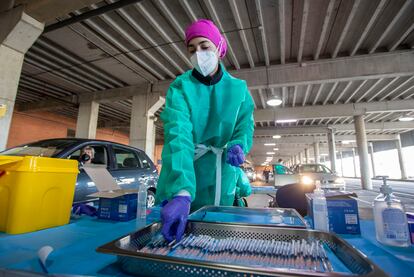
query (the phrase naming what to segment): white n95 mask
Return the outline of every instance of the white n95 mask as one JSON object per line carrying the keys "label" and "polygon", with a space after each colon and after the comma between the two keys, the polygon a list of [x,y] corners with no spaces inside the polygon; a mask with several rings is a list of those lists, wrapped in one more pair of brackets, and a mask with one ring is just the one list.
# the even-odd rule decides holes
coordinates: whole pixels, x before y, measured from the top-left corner
{"label": "white n95 mask", "polygon": [[215,69],[218,63],[218,59],[216,53],[212,51],[196,51],[191,57],[191,62],[194,68],[205,77],[212,73]]}

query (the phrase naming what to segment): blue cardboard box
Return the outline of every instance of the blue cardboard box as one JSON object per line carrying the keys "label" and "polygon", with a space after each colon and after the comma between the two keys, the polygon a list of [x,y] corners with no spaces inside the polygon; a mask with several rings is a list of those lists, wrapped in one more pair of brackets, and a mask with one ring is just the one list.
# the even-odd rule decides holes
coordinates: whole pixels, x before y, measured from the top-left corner
{"label": "blue cardboard box", "polygon": [[137,202],[137,189],[131,190],[122,189],[116,182],[113,177],[106,168],[99,165],[85,165],[83,169],[95,184],[98,191],[87,196],[94,198],[99,198],[99,207],[97,212],[98,218],[119,221],[128,221],[136,218]]}
{"label": "blue cardboard box", "polygon": [[120,192],[120,195],[116,196],[116,191],[111,193],[110,197],[105,197],[102,193],[99,199],[99,207],[97,213],[98,218],[103,219],[118,221],[128,221],[136,218],[137,204],[137,192],[129,193],[124,191]]}
{"label": "blue cardboard box", "polygon": [[[356,195],[342,192],[326,192],[325,195],[327,203],[329,223],[329,227],[330,231],[339,234],[360,234],[360,224],[359,219],[358,204],[356,200],[350,197]],[[311,220],[312,228],[313,226],[313,219],[312,198],[313,194],[306,194],[307,201],[308,205],[308,214]]]}

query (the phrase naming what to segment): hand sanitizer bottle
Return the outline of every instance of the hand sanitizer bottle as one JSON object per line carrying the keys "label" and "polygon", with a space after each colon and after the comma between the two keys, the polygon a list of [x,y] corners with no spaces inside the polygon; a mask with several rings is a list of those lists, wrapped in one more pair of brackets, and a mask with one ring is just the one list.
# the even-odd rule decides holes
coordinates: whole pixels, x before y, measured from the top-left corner
{"label": "hand sanitizer bottle", "polygon": [[373,207],[376,235],[377,240],[381,243],[386,245],[404,247],[408,247],[410,244],[410,240],[408,232],[408,227],[406,214],[404,208],[399,199],[396,198],[392,193],[392,188],[387,183],[386,176],[383,176],[383,184],[380,189],[381,194],[376,197],[374,201]]}
{"label": "hand sanitizer bottle", "polygon": [[145,184],[140,184],[139,187],[137,202],[137,219],[136,219],[140,226],[145,226],[146,220],[147,197],[147,190]]}
{"label": "hand sanitizer bottle", "polygon": [[314,182],[316,187],[313,193],[312,201],[313,201],[312,207],[313,211],[313,225],[315,230],[327,231],[328,233],[329,229],[329,224],[328,217],[327,204],[324,191],[321,188],[320,181],[318,180]]}

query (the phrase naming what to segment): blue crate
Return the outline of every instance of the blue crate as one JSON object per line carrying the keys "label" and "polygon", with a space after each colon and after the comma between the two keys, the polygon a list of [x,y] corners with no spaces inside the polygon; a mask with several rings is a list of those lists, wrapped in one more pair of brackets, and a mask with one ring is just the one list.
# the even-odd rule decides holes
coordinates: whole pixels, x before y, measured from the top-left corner
{"label": "blue crate", "polygon": [[118,221],[128,221],[136,218],[137,202],[137,193],[131,193],[133,194],[128,194],[113,198],[107,198],[103,197],[99,198],[98,218],[102,219]]}

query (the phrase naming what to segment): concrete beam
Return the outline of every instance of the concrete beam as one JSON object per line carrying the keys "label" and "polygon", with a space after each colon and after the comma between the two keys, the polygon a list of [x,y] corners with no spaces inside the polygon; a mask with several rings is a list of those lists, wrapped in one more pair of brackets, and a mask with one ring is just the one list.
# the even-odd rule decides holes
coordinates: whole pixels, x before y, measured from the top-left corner
{"label": "concrete beam", "polygon": [[[292,64],[277,65],[268,67],[257,67],[253,69],[243,69],[236,71],[229,71],[234,77],[242,79],[246,81],[250,89],[257,89],[282,87],[315,84],[385,78],[397,77],[414,75],[414,50],[408,51],[387,53],[368,55],[361,55],[354,57],[339,58],[321,61],[312,61],[302,65]],[[273,114],[275,110],[262,110],[256,111],[256,121],[266,121],[267,118],[276,118],[280,119],[289,118],[294,118],[299,119],[337,117],[335,114],[337,106],[333,105],[329,105],[329,107],[334,106],[326,116],[326,110],[320,112],[314,107],[285,108],[290,110],[289,116],[282,117],[282,113]],[[364,112],[363,104],[357,104],[355,108],[353,104],[348,104],[348,106],[341,106],[341,116],[351,116]],[[151,91],[163,95],[167,92],[172,80],[165,80],[153,83]],[[137,91],[140,89],[134,87],[140,88],[147,84],[137,84],[139,85],[115,89],[119,91],[120,100],[132,97],[131,94],[121,91]],[[107,97],[111,97],[112,90],[96,91],[94,94],[99,94],[100,99]],[[34,106],[30,106],[24,109],[28,110]]]}
{"label": "concrete beam", "polygon": [[25,6],[25,11],[34,18],[42,22],[46,22],[51,21],[58,17],[66,15],[71,12],[88,6],[102,1],[100,0],[72,0],[68,1],[54,0],[16,0],[14,5],[21,5]]}
{"label": "concrete beam", "polygon": [[[309,126],[303,127],[261,127],[255,128],[254,136],[263,136],[286,135],[292,135],[315,134],[326,134],[330,128],[334,128],[336,132],[340,132],[355,131],[354,124],[339,124],[337,125],[330,125],[319,127],[313,127]],[[405,130],[414,129],[414,122],[377,122],[373,123],[366,123],[366,130],[372,131],[393,130]]]}
{"label": "concrete beam", "polygon": [[[281,145],[297,145],[301,144],[304,145],[308,145],[312,144],[316,142],[323,143],[327,143],[328,139],[326,135],[322,136],[294,136],[284,137],[280,139],[264,138],[254,138],[254,145],[261,145],[270,151],[272,149]],[[398,135],[392,135],[386,134],[388,135],[367,135],[367,141],[389,141],[398,139]],[[336,135],[335,140],[337,144],[344,141],[356,141],[356,135]],[[265,143],[275,143],[277,146],[264,146]],[[354,144],[350,143],[350,147],[351,146],[357,147]]]}
{"label": "concrete beam", "polygon": [[146,94],[148,90],[149,83],[142,83],[138,85],[130,86],[119,88],[110,89],[102,91],[97,91],[89,93],[83,93],[77,96],[72,96],[64,97],[60,99],[49,99],[47,100],[29,103],[23,103],[18,105],[18,110],[23,112],[26,111],[37,111],[54,110],[63,108],[71,105],[75,106],[81,103],[85,103],[93,101],[99,103],[107,103],[114,102],[130,98],[137,95]]}
{"label": "concrete beam", "polygon": [[358,115],[363,115],[371,113],[387,112],[414,111],[414,100],[399,100],[397,101],[392,101],[374,102],[366,103],[344,104],[323,105],[313,106],[294,107],[286,108],[266,109],[256,110],[254,114],[255,122],[272,121],[294,119],[298,120],[307,119],[320,119],[329,118],[348,117]]}

